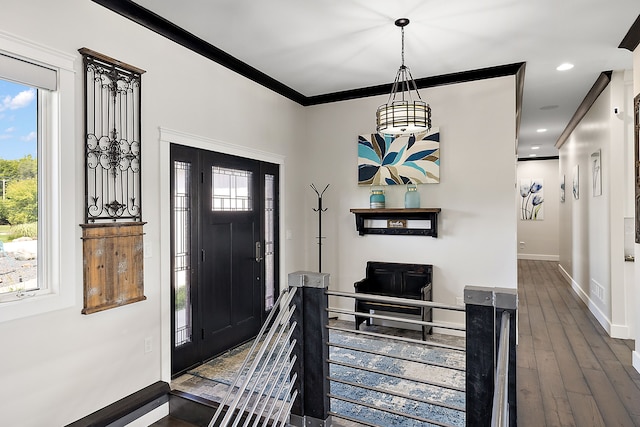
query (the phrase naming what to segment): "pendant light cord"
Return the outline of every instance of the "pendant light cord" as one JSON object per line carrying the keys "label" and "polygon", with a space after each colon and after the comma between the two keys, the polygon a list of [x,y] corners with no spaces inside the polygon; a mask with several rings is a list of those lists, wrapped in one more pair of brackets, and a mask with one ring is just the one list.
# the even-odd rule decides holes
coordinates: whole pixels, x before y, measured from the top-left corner
{"label": "pendant light cord", "polygon": [[404,27],[405,26],[401,27],[401,65],[404,69]]}

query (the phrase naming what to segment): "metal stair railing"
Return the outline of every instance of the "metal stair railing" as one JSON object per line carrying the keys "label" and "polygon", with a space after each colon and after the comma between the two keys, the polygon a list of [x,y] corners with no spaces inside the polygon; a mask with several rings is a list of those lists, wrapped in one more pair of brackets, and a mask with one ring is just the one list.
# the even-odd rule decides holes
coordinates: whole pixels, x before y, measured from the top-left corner
{"label": "metal stair railing", "polygon": [[[460,386],[413,375],[400,374],[363,366],[358,355],[367,354],[391,360],[392,364],[401,361],[448,370],[464,374],[466,367],[398,355],[376,349],[369,349],[336,342],[329,340],[326,344],[331,348],[339,348],[352,352],[353,360],[348,362],[329,359],[329,365],[344,367],[352,371],[361,371],[384,376],[412,383],[417,383],[465,394],[464,383]],[[438,411],[451,411],[464,414],[465,407],[432,399],[428,397],[418,396],[380,386],[372,386],[334,377],[330,374],[329,379],[331,383],[338,383],[358,388],[440,408]],[[363,330],[356,330],[337,326],[327,325],[327,329],[344,334],[365,337],[386,342],[397,342],[434,348],[438,351],[452,351],[462,353],[466,352],[464,346],[446,344],[433,341],[426,341]],[[328,296],[342,298],[363,299],[391,304],[464,312],[465,307],[442,304],[435,302],[349,292],[325,291]],[[365,313],[339,308],[327,307],[328,312],[350,317],[360,316],[383,321],[391,321],[410,326],[429,326],[465,332],[465,326],[419,320],[393,315],[383,315],[375,313]],[[408,421],[412,420],[438,426],[451,427],[451,424],[432,419],[428,415],[414,413],[391,407],[387,408],[347,396],[329,393],[329,398],[364,407],[394,415]],[[335,411],[333,405],[329,413],[333,418],[338,418],[372,427],[383,427],[375,422],[352,417]]]}
{"label": "metal stair railing", "polygon": [[297,356],[291,356],[297,340],[291,338],[297,326],[296,322],[291,319],[296,308],[292,303],[297,288],[291,288],[281,293],[251,347],[248,354],[227,393],[210,422],[209,427],[220,426],[229,427],[268,426],[276,426],[287,425],[291,408],[299,391],[294,389],[297,373],[291,374]]}
{"label": "metal stair railing", "polygon": [[503,311],[501,319],[499,344],[498,349],[498,356],[496,365],[495,384],[492,413],[492,427],[505,427],[509,425],[509,384],[508,380],[509,376],[509,345],[511,322],[511,314],[507,311]]}

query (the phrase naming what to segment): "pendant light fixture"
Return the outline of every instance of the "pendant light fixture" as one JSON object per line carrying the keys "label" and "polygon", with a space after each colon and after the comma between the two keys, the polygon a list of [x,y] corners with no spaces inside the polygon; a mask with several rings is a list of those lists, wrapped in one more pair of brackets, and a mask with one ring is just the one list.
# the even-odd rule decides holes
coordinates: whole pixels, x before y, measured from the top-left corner
{"label": "pendant light fixture", "polygon": [[406,17],[395,20],[395,25],[401,28],[402,38],[402,62],[395,78],[389,98],[387,103],[382,105],[377,109],[376,115],[377,133],[396,135],[413,134],[427,131],[431,129],[431,107],[421,99],[415,82],[408,67],[404,63],[404,27],[408,25],[410,21]]}

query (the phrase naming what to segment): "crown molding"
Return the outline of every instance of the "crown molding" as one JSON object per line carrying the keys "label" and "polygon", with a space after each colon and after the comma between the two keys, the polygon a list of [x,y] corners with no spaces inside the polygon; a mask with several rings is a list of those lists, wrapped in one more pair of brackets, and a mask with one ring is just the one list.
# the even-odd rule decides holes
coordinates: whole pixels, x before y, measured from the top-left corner
{"label": "crown molding", "polygon": [[640,14],[636,19],[623,39],[620,44],[619,48],[627,49],[632,52],[637,48],[640,43]]}
{"label": "crown molding", "polygon": [[605,71],[600,74],[596,81],[583,100],[555,144],[556,148],[560,149],[580,122],[590,109],[600,95],[611,81],[612,71]]}

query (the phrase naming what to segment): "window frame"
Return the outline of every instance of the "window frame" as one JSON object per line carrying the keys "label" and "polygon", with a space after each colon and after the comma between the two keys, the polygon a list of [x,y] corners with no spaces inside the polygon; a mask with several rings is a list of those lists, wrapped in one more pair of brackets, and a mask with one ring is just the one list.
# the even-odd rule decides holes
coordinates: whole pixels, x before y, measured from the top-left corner
{"label": "window frame", "polygon": [[[80,182],[77,150],[75,114],[75,76],[74,65],[77,57],[14,36],[0,31],[0,53],[18,59],[55,70],[57,75],[57,91],[38,90],[39,114],[39,137],[38,174],[39,211],[38,224],[38,280],[41,290],[23,293],[22,298],[11,292],[0,297],[0,322],[12,320],[70,307],[76,303],[76,285],[80,272],[75,262],[80,244],[78,222],[77,202],[81,197],[75,183]],[[64,252],[62,242],[63,235],[65,239]],[[63,213],[62,206],[67,207]]]}

